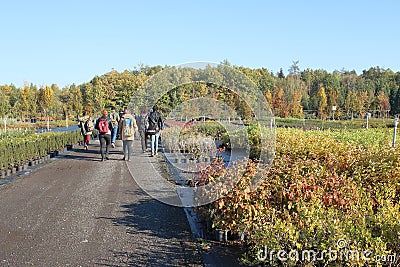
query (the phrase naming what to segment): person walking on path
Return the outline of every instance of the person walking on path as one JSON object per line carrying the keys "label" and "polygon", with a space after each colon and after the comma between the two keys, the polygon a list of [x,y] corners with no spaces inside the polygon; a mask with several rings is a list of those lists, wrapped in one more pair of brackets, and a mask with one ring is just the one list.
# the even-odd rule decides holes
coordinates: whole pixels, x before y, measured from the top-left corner
{"label": "person walking on path", "polygon": [[111,107],[111,111],[109,115],[109,116],[112,122],[112,134],[111,145],[114,149],[115,147],[115,142],[117,138],[118,128],[119,123],[120,119],[120,116],[118,112],[117,113],[114,106]]}
{"label": "person walking on path", "polygon": [[90,138],[94,129],[94,125],[92,120],[89,115],[87,111],[85,110],[83,113],[82,117],[79,117],[79,122],[78,126],[81,130],[81,133],[84,138],[83,142],[84,148],[84,150],[88,150],[88,146],[90,142]]}
{"label": "person walking on path", "polygon": [[[95,127],[99,132],[100,150],[102,161],[107,160],[109,160],[109,149],[111,142],[111,132],[112,126],[113,128],[112,122],[108,115],[108,111],[107,110],[103,110],[102,112],[102,116],[101,117],[97,119]],[[104,148],[105,146],[105,150],[104,152]]]}
{"label": "person walking on path", "polygon": [[152,112],[149,113],[148,120],[149,124],[147,132],[151,135],[151,156],[154,156],[158,154],[158,144],[159,140],[160,132],[163,129],[164,123],[162,115],[158,111],[158,106],[154,104]]}
{"label": "person walking on path", "polygon": [[133,146],[134,136],[136,131],[138,127],[135,119],[133,115],[129,113],[129,109],[125,109],[123,114],[119,122],[118,128],[118,132],[121,139],[123,143],[123,151],[124,155],[123,160],[131,161],[130,160],[131,156],[133,152]]}
{"label": "person walking on path", "polygon": [[137,116],[137,120],[138,130],[141,142],[142,152],[144,153],[146,152],[147,144],[147,137],[146,130],[148,126],[148,113],[146,108],[144,106],[141,110],[141,113]]}

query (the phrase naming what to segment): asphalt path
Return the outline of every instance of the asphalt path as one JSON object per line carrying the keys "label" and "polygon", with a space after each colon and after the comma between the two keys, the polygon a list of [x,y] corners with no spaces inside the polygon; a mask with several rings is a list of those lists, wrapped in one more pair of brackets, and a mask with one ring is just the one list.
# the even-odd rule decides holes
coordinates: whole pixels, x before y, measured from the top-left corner
{"label": "asphalt path", "polygon": [[[11,182],[0,187],[0,266],[202,266],[202,258],[192,235],[183,209],[161,203],[147,195],[136,183],[122,158],[121,148],[111,149],[110,161],[100,162],[98,142],[89,145],[89,151],[77,149],[32,171],[27,175],[22,175]],[[135,141],[134,158],[147,156],[138,151],[139,142]],[[137,166],[144,169],[149,166]]]}

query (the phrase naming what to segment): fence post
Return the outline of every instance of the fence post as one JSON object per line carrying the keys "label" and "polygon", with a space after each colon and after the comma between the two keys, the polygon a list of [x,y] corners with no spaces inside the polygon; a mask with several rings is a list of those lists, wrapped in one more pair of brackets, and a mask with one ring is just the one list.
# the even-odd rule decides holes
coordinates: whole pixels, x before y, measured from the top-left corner
{"label": "fence post", "polygon": [[371,113],[367,112],[366,115],[366,129],[370,128],[369,127],[369,119],[371,115]]}
{"label": "fence post", "polygon": [[68,115],[68,111],[66,114],[66,128],[70,127],[69,126]]}
{"label": "fence post", "polygon": [[271,118],[270,123],[270,130],[272,131],[273,130],[274,122],[274,118]]}
{"label": "fence post", "polygon": [[396,144],[396,136],[398,124],[399,123],[398,120],[400,119],[396,118],[394,120],[394,132],[393,136],[392,147],[394,148]]}

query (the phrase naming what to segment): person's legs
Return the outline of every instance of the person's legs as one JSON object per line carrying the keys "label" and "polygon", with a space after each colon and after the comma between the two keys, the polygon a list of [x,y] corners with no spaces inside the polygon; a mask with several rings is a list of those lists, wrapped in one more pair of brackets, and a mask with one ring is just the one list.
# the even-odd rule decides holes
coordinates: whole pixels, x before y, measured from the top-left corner
{"label": "person's legs", "polygon": [[88,149],[88,145],[90,141],[90,135],[85,135],[84,138],[84,148],[87,150]]}
{"label": "person's legs", "polygon": [[130,161],[130,157],[132,156],[133,150],[133,140],[128,140],[127,143],[128,155],[127,160]]}
{"label": "person's legs", "polygon": [[148,143],[148,139],[150,138],[147,132],[145,130],[145,149],[146,147],[145,151],[147,149]]}
{"label": "person's legs", "polygon": [[99,136],[100,146],[100,152],[102,159],[103,161],[104,159],[104,151],[103,147],[106,145],[106,141],[105,136],[104,134],[100,134]]}
{"label": "person's legs", "polygon": [[104,135],[104,136],[106,144],[106,148],[105,157],[106,159],[110,159],[108,158],[109,156],[109,150],[111,142],[111,135],[107,134]]}
{"label": "person's legs", "polygon": [[140,135],[139,130],[136,130],[134,133],[134,139],[138,140],[137,139],[141,136],[138,135]]}
{"label": "person's legs", "polygon": [[123,145],[123,153],[124,155],[123,160],[126,160],[127,158],[127,154],[126,156],[127,150],[127,140],[124,140],[122,141]]}
{"label": "person's legs", "polygon": [[158,152],[158,145],[160,134],[160,132],[159,132],[155,134],[156,138],[155,136],[155,154],[159,153]]}
{"label": "person's legs", "polygon": [[156,150],[155,151],[156,136],[157,135],[153,134],[151,136],[151,151],[152,155],[154,155]]}
{"label": "person's legs", "polygon": [[115,143],[117,135],[118,130],[118,126],[114,126],[112,132],[112,138],[111,143],[112,141],[112,146],[115,147]]}
{"label": "person's legs", "polygon": [[141,142],[142,152],[145,152],[146,150],[146,134],[144,130],[140,130],[142,131],[139,131]]}

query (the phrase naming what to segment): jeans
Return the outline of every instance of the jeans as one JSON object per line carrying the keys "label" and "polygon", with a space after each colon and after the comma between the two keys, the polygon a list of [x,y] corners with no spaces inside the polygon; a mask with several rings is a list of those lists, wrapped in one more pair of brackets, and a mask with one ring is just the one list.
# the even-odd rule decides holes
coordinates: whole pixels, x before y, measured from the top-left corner
{"label": "jeans", "polygon": [[121,141],[123,142],[123,147],[124,159],[126,160],[130,160],[130,156],[132,155],[133,149],[133,140],[125,140]]}
{"label": "jeans", "polygon": [[151,137],[151,152],[153,153],[157,153],[158,151],[158,144],[160,133],[160,132],[155,133],[157,134],[152,134]]}
{"label": "jeans", "polygon": [[117,135],[118,130],[118,126],[113,126],[112,134],[112,138],[111,142],[114,143],[115,143]]}
{"label": "jeans", "polygon": [[[109,155],[109,149],[111,142],[111,135],[107,134],[101,134],[99,135],[100,147],[100,151],[102,159],[103,159]],[[104,150],[104,145],[105,147],[105,153]]]}

